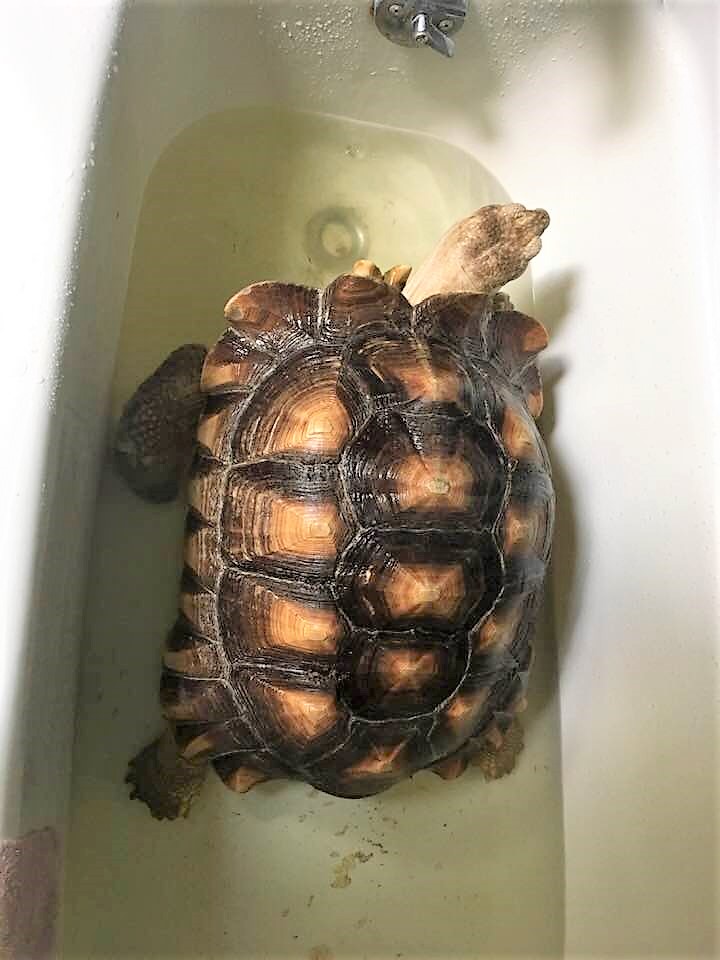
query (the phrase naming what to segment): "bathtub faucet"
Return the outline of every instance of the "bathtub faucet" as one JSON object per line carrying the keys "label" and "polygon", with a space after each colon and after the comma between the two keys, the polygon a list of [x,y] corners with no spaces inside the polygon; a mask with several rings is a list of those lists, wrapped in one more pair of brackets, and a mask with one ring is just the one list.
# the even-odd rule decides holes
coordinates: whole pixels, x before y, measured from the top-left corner
{"label": "bathtub faucet", "polygon": [[392,41],[407,46],[428,46],[447,57],[454,56],[455,43],[452,37],[462,27],[467,11],[467,0],[403,0],[373,0],[372,13],[377,27],[383,35]]}

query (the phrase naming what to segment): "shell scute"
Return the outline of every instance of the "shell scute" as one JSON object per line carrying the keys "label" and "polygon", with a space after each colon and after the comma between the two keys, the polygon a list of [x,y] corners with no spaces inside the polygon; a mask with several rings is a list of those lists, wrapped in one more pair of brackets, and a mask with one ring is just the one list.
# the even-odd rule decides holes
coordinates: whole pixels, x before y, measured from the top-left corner
{"label": "shell scute", "polygon": [[340,357],[321,348],[314,347],[295,356],[280,368],[261,390],[255,393],[235,426],[233,449],[236,460],[284,456],[337,458],[353,432],[358,416],[349,399],[339,391],[338,384],[341,367]]}
{"label": "shell scute", "polygon": [[486,530],[464,532],[453,529],[384,529],[362,531],[348,547],[340,559],[335,576],[338,598],[353,623],[370,629],[389,630],[418,627],[430,630],[452,633],[490,608],[501,588],[502,571],[499,553],[490,532]]}
{"label": "shell scute", "polygon": [[395,327],[408,328],[412,314],[412,308],[397,287],[382,282],[378,282],[369,277],[353,275],[342,275],[327,287],[323,293],[317,335],[325,341],[344,340],[366,327],[387,323]]}
{"label": "shell scute", "polygon": [[370,395],[386,402],[398,402],[408,404],[420,410],[430,407],[441,408],[447,415],[464,416],[473,411],[476,401],[476,393],[469,364],[447,344],[414,334],[406,334],[389,328],[378,330],[369,330],[365,336],[355,339],[348,351],[348,363],[357,371]]}
{"label": "shell scute", "polygon": [[384,720],[430,714],[455,691],[461,681],[467,666],[467,637],[463,635],[448,641],[430,633],[414,630],[396,633],[356,630],[346,647],[337,667],[342,678],[338,692],[356,716],[371,720]]}
{"label": "shell scute", "polygon": [[234,663],[250,661],[254,658],[265,662],[290,665],[311,672],[311,662],[319,672],[333,664],[347,632],[347,626],[329,589],[314,584],[310,586],[231,569],[223,577],[218,590],[218,614],[228,659]]}
{"label": "shell scute", "polygon": [[503,453],[491,431],[471,418],[449,419],[436,414],[417,415],[403,410],[383,411],[372,417],[346,450],[340,463],[346,489],[356,515],[365,523],[405,526],[446,524],[451,521],[473,526],[493,526],[499,516],[506,493],[508,470]]}
{"label": "shell scute", "polygon": [[280,577],[299,575],[311,580],[327,580],[332,577],[337,558],[349,533],[338,502],[335,484],[328,479],[328,472],[324,464],[298,464],[291,461],[277,461],[267,460],[233,468],[227,477],[226,496],[222,519],[222,550],[230,563],[239,564]]}

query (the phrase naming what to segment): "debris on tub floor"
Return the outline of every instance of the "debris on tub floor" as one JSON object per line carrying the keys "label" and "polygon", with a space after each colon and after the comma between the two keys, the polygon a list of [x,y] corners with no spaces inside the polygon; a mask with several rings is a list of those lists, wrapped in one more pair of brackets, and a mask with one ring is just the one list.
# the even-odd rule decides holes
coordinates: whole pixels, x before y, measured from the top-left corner
{"label": "debris on tub floor", "polygon": [[308,955],[308,960],[333,960],[333,952],[327,945],[320,945],[312,947]]}
{"label": "debris on tub floor", "polygon": [[350,875],[351,870],[359,863],[364,863],[370,860],[374,854],[358,850],[342,858],[342,860],[333,868],[334,878],[330,884],[332,888],[339,889],[347,888],[352,882]]}

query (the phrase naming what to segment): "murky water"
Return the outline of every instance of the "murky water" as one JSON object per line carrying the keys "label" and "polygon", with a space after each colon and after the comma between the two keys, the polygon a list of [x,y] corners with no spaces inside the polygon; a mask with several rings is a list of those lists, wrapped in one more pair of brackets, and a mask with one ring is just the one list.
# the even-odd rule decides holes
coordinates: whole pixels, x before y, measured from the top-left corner
{"label": "murky water", "polygon": [[[238,797],[212,776],[187,821],[157,823],[140,803],[130,801],[123,780],[126,760],[161,729],[157,692],[161,643],[175,616],[184,505],[150,506],[133,497],[108,466],[103,475],[91,571],[76,748],[64,926],[64,957],[310,958],[320,960],[561,955],[563,890],[561,777],[554,649],[541,637],[526,717],[527,745],[517,771],[506,780],[487,785],[474,768],[452,783],[424,773],[378,797],[355,801],[335,799],[298,784],[270,783]],[[384,269],[397,262],[418,263],[452,222],[484,203],[507,198],[492,176],[473,157],[433,139],[332,118],[254,110],[216,114],[187,129],[163,153],[148,183],[138,227],[113,390],[114,416],[140,380],[182,341],[213,341],[221,331],[224,301],[246,283],[266,278],[322,285],[362,255],[376,260]],[[529,281],[514,284],[517,304],[530,307]]]}

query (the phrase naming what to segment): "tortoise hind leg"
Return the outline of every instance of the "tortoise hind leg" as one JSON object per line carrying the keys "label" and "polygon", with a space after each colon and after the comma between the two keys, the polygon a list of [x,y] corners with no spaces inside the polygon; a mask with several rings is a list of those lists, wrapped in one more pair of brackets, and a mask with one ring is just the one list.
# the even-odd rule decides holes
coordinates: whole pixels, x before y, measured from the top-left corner
{"label": "tortoise hind leg", "polygon": [[189,344],[177,349],[141,384],[125,406],[118,425],[113,446],[115,466],[134,492],[145,499],[155,502],[166,502],[177,497],[181,480],[191,461],[198,421],[204,406],[204,397],[199,386],[206,350],[203,345]]}
{"label": "tortoise hind leg", "polygon": [[470,762],[481,769],[486,780],[498,779],[507,775],[515,769],[519,755],[524,747],[524,733],[522,724],[516,716],[502,734],[497,728],[480,743],[476,751],[470,758]]}
{"label": "tortoise hind leg", "polygon": [[206,776],[208,765],[206,761],[192,763],[181,756],[172,730],[169,726],[162,735],[131,760],[125,780],[134,787],[130,798],[138,798],[147,804],[155,819],[174,819],[180,816],[186,817],[192,803],[198,794]]}
{"label": "tortoise hind leg", "polygon": [[464,773],[469,763],[479,767],[486,780],[494,780],[506,776],[514,770],[520,753],[524,746],[524,736],[522,724],[518,718],[514,717],[508,727],[502,733],[497,725],[481,738],[472,739],[458,752],[440,761],[432,766],[431,770],[443,779],[455,779]]}

